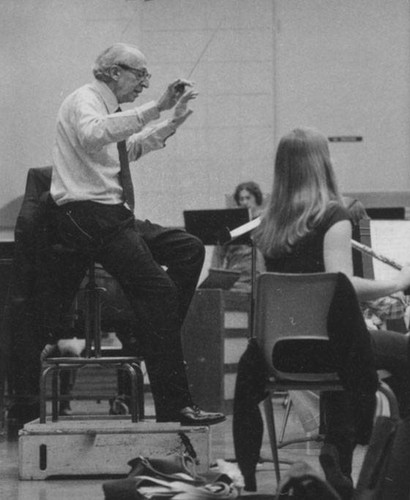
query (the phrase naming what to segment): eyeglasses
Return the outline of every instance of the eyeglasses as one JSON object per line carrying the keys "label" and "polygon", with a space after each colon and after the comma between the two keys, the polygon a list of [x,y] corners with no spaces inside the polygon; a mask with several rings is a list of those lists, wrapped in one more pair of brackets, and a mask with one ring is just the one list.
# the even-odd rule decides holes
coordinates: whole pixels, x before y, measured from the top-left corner
{"label": "eyeglasses", "polygon": [[134,68],[122,63],[117,63],[115,64],[125,70],[129,71],[133,73],[137,79],[144,80],[148,80],[151,78],[151,74],[147,72],[148,71],[144,68],[145,69],[140,69]]}

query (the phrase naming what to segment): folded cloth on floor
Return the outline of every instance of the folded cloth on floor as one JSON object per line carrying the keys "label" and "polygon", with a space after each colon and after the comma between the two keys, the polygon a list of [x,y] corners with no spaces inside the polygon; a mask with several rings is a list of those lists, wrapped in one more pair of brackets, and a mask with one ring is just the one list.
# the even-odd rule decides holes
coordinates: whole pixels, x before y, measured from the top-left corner
{"label": "folded cloth on floor", "polygon": [[212,471],[199,475],[196,471],[194,459],[186,455],[174,455],[169,457],[150,459],[141,456],[130,461],[131,471],[128,478],[108,481],[102,485],[106,500],[151,500],[172,498],[176,500],[217,499],[231,499],[239,497],[239,492],[230,476],[218,471]]}
{"label": "folded cloth on floor", "polygon": [[131,460],[127,463],[132,469],[127,477],[146,476],[173,481],[182,481],[194,484],[205,484],[205,479],[197,474],[196,469],[196,465],[193,459],[187,455],[171,455],[166,457],[154,458],[149,459],[141,456]]}
{"label": "folded cloth on floor", "polygon": [[238,492],[233,486],[232,482],[229,477],[225,475],[221,475],[217,481],[201,486],[197,486],[178,481],[167,481],[147,476],[138,476],[134,478],[136,490],[138,494],[137,499],[157,499],[168,498],[176,500],[216,499],[232,499],[238,497]]}

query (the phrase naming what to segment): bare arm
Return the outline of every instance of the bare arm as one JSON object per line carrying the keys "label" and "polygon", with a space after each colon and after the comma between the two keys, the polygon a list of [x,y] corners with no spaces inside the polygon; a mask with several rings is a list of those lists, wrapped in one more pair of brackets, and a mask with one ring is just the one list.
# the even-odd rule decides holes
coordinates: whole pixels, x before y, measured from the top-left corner
{"label": "bare arm", "polygon": [[352,250],[351,243],[351,225],[349,221],[340,221],[333,225],[327,232],[324,239],[324,260],[326,272],[342,272],[350,278],[358,296],[360,301],[372,300],[377,298],[386,296],[399,291],[404,290],[410,286],[410,266],[405,265],[401,271],[398,271],[396,277],[388,280],[371,280],[353,276]]}

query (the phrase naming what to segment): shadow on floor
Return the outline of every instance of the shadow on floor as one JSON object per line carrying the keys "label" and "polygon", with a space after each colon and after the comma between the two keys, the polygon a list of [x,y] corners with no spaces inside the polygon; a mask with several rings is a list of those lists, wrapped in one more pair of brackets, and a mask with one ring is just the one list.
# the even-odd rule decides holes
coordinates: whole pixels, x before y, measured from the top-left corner
{"label": "shadow on floor", "polygon": [[242,495],[238,498],[245,498],[248,500],[275,500],[275,496],[274,495],[260,494],[253,494],[249,495],[243,496]]}

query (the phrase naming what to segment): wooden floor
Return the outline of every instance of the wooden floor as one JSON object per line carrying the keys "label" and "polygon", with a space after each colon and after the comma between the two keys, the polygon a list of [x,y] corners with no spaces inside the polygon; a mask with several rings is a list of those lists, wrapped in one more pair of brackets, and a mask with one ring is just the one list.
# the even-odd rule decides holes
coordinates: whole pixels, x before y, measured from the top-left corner
{"label": "wooden floor", "polygon": [[[0,437],[0,500],[103,500],[102,484],[105,478],[88,480],[81,479],[34,481],[18,481],[18,444],[16,436],[8,436],[5,431]],[[268,439],[265,432],[263,447],[261,453],[261,462],[258,466],[257,475],[258,492],[254,493],[243,492],[241,497],[251,500],[269,500],[274,499],[276,484],[270,452]],[[212,427],[211,454],[211,459],[213,463],[219,458],[230,460],[234,459],[232,431],[232,417],[228,416],[227,422]],[[280,458],[284,461],[282,471],[283,475],[289,467],[284,462],[305,461],[322,477],[322,473],[318,463],[319,443],[308,443],[281,449]],[[290,439],[304,435],[296,415],[292,412],[287,426],[285,439]],[[73,402],[73,408],[78,412],[96,411],[91,405],[96,405],[97,410],[102,413],[109,410],[106,401],[99,404],[91,402]],[[364,453],[364,448],[356,449],[354,460],[354,479],[357,479]],[[281,398],[274,402],[280,427],[284,410]],[[152,403],[147,401],[147,414],[152,413]]]}

